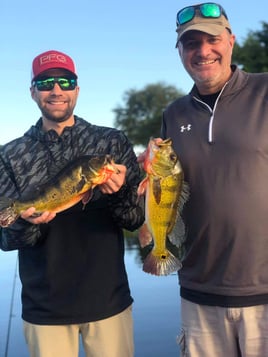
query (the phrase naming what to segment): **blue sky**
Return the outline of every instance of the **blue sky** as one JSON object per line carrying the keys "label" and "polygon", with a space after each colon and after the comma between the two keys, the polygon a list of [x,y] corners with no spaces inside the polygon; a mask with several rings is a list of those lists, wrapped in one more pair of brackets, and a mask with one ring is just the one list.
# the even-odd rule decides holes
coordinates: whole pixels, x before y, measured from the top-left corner
{"label": "blue sky", "polygon": [[[79,78],[80,94],[75,113],[92,123],[109,126],[114,125],[114,114],[111,110],[123,103],[123,94],[130,89],[142,89],[145,85],[160,82],[172,85],[187,93],[191,87],[192,82],[181,65],[175,46],[176,37],[175,28],[176,11],[185,6],[197,3],[199,1],[171,0],[141,0],[131,1],[115,0],[111,1],[93,0],[77,0],[72,2],[64,0],[48,0],[38,3],[34,0],[2,0],[0,5],[1,15],[1,51],[0,62],[2,86],[1,91],[1,114],[0,144],[3,144],[23,134],[40,116],[39,110],[31,98],[29,90],[32,59],[40,53],[50,49],[54,49],[68,53],[75,61]],[[240,44],[247,35],[249,30],[261,30],[261,21],[267,21],[268,5],[267,0],[256,0],[248,6],[244,1],[224,0],[220,2],[226,11],[237,39]]]}

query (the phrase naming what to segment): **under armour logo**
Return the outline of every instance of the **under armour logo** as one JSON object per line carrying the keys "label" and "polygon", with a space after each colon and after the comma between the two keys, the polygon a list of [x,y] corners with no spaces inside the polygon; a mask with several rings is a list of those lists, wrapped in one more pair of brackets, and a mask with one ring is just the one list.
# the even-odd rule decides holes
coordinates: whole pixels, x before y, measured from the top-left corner
{"label": "under armour logo", "polygon": [[190,131],[191,129],[191,124],[186,125],[188,126],[184,126],[184,125],[180,127],[180,131],[182,134],[185,130]]}

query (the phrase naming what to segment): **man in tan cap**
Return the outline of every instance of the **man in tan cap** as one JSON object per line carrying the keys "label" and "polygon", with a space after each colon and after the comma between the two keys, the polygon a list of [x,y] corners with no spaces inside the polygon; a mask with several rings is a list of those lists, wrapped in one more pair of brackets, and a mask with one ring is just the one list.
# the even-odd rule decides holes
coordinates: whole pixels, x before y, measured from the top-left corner
{"label": "man in tan cap", "polygon": [[190,188],[190,197],[186,204],[182,215],[186,226],[185,254],[182,258],[182,267],[179,273],[181,304],[181,320],[182,328],[179,340],[181,348],[181,357],[249,357],[261,357],[268,356],[268,253],[268,192],[267,188],[268,168],[268,74],[250,74],[240,70],[237,66],[230,64],[235,40],[225,10],[217,3],[203,3],[183,8],[177,15],[177,31],[176,47],[184,67],[195,83],[189,94],[176,100],[164,110],[162,125],[162,139],[171,138],[175,149],[181,161],[185,176]]}

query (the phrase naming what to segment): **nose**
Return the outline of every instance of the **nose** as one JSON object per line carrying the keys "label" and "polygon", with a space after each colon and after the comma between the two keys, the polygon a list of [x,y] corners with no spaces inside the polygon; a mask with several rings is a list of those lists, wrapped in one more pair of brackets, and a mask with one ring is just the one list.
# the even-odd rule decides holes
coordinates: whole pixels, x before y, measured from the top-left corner
{"label": "nose", "polygon": [[204,56],[211,52],[211,46],[207,41],[203,41],[199,43],[198,50],[199,53]]}
{"label": "nose", "polygon": [[51,92],[58,94],[56,93],[61,93],[62,91],[62,90],[57,82],[54,84],[53,90],[52,88]]}

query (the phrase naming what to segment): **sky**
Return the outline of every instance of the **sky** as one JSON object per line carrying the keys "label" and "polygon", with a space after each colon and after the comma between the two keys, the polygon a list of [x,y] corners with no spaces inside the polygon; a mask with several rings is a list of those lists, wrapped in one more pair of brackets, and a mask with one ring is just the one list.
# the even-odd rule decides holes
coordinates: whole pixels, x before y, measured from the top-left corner
{"label": "sky", "polygon": [[[80,93],[74,113],[94,124],[113,126],[115,117],[113,109],[124,104],[124,93],[130,89],[141,90],[147,85],[161,82],[173,86],[186,93],[191,89],[193,83],[181,64],[175,45],[176,39],[175,24],[177,11],[183,7],[197,3],[199,1],[173,0],[112,0],[78,0],[74,1],[60,0],[49,0],[37,2],[36,0],[1,0],[0,8],[1,48],[0,62],[1,80],[1,94],[0,145],[24,134],[40,118],[40,111],[30,95],[30,82],[31,64],[34,57],[42,52],[53,49],[64,52],[72,57],[76,64]],[[247,36],[249,31],[262,30],[262,21],[267,21],[268,0],[256,0],[250,5],[240,0],[222,0],[220,3],[226,11],[239,45]]]}

